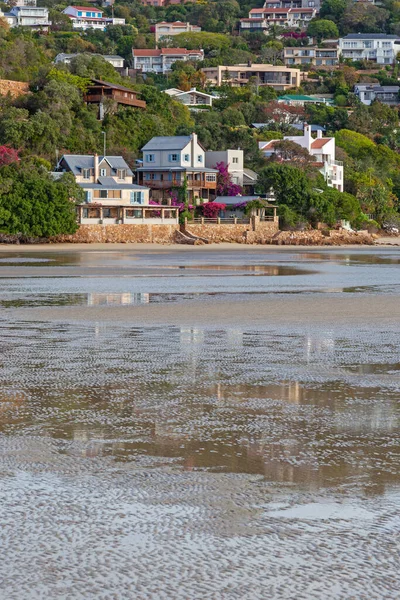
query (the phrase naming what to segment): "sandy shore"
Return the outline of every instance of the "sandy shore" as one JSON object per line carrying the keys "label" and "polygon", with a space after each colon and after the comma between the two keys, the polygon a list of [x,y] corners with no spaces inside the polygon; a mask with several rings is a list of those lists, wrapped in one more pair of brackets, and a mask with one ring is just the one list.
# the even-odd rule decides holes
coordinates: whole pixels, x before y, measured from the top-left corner
{"label": "sandy shore", "polygon": [[[201,246],[197,246],[174,244],[165,244],[145,243],[141,244],[119,243],[106,244],[104,243],[82,244],[58,243],[60,244],[41,244],[31,245],[27,244],[17,245],[13,244],[9,245],[3,244],[0,245],[0,253],[22,253],[81,252],[105,251],[109,252],[125,250],[126,251],[167,253],[172,250],[175,252],[192,252],[233,251],[250,252],[255,251],[276,252],[292,252],[297,249],[302,250],[306,249],[311,250],[316,249],[320,251],[330,252],[342,249],[356,249],[362,251],[370,251],[373,246],[363,245],[353,245],[331,246],[289,245],[285,246],[271,245],[250,245],[234,243],[228,243],[210,244]],[[400,238],[392,237],[380,238],[376,241],[379,246],[400,246]]]}

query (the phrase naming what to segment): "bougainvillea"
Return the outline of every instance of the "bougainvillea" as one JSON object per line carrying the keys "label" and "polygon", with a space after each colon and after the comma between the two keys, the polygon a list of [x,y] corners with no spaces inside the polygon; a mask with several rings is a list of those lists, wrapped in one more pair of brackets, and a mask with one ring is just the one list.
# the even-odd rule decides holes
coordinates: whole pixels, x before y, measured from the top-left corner
{"label": "bougainvillea", "polygon": [[215,167],[218,171],[217,180],[217,194],[221,196],[236,196],[242,194],[242,187],[232,182],[231,176],[228,170],[229,165],[223,162],[218,162]]}
{"label": "bougainvillea", "polygon": [[0,145],[0,167],[14,163],[19,162],[20,158],[19,157],[18,151],[11,147],[7,145]]}
{"label": "bougainvillea", "polygon": [[210,203],[205,203],[202,208],[203,208],[203,213],[204,217],[209,218],[217,218],[220,211],[225,210],[226,206],[225,204],[214,202],[208,202]]}

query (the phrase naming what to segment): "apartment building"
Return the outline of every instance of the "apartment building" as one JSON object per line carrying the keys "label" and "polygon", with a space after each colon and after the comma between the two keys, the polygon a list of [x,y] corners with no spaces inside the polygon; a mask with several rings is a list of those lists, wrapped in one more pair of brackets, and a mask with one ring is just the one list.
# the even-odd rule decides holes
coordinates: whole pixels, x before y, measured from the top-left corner
{"label": "apartment building", "polygon": [[375,33],[371,34],[364,34],[359,33],[355,34],[351,34],[339,39],[339,52],[343,59],[347,59],[355,61],[366,60],[375,62],[378,64],[392,64],[395,62],[397,53],[400,51],[400,36]]}
{"label": "apartment building", "polygon": [[[328,186],[336,189],[343,192],[344,178],[343,163],[336,160],[335,153],[335,138],[323,137],[322,130],[317,130],[316,135],[313,139],[310,125],[305,124],[303,135],[299,136],[286,136],[282,139],[291,141],[306,149],[310,155],[314,157],[315,163],[323,175]],[[271,140],[267,142],[259,142],[259,148],[265,157],[269,158],[276,152],[275,145],[281,140]]]}
{"label": "apartment building", "polygon": [[268,31],[272,25],[287,28],[306,29],[309,22],[317,16],[317,9],[312,7],[302,8],[287,8],[277,7],[275,8],[263,8],[250,10],[248,18],[244,18],[240,20],[240,31],[245,32]]}
{"label": "apartment building", "polygon": [[194,32],[201,32],[201,27],[193,25],[187,22],[176,21],[174,22],[167,22],[163,21],[155,24],[155,38],[156,42],[162,39],[177,35],[181,33]]}
{"label": "apartment building", "polygon": [[144,73],[153,72],[161,74],[166,74],[171,70],[172,64],[178,61],[196,61],[204,59],[204,50],[188,50],[184,48],[162,48],[160,49],[132,49],[133,64],[133,68]]}
{"label": "apartment building", "polygon": [[368,105],[375,101],[377,101],[391,105],[396,105],[400,104],[399,95],[400,86],[382,86],[378,84],[357,84],[354,88],[354,93],[363,104]]}
{"label": "apartment building", "polygon": [[154,137],[142,148],[143,156],[143,166],[137,169],[139,184],[151,188],[151,195],[154,200],[160,201],[171,197],[171,192],[185,183],[190,201],[198,199],[209,200],[215,198],[216,192],[218,170],[205,166],[205,149],[198,141],[197,134],[193,133],[189,136],[168,136]]}
{"label": "apartment building", "polygon": [[233,86],[243,86],[248,84],[252,78],[259,86],[270,86],[279,91],[285,91],[291,88],[300,86],[300,72],[298,69],[264,64],[256,64],[252,65],[243,65],[208,67],[201,70],[206,75],[207,82],[211,85],[220,86],[227,83]]}
{"label": "apartment building", "polygon": [[339,64],[339,51],[338,47],[334,48],[321,48],[314,46],[308,47],[284,47],[284,62],[286,66],[290,66],[294,65],[298,66],[303,65],[309,65],[323,67],[333,67]]}

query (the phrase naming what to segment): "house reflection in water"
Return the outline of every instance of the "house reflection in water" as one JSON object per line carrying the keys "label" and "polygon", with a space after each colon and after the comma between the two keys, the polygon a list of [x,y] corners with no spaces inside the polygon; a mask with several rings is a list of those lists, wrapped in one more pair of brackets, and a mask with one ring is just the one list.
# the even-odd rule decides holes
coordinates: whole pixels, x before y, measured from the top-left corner
{"label": "house reflection in water", "polygon": [[89,293],[87,302],[89,306],[104,306],[127,305],[138,305],[150,303],[150,294],[146,293],[112,293],[108,294],[98,293]]}

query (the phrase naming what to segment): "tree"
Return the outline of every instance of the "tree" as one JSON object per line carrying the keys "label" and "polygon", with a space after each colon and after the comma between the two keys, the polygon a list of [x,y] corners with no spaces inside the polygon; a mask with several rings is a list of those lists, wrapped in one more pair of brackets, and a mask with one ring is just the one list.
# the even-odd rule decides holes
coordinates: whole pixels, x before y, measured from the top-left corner
{"label": "tree", "polygon": [[309,163],[313,160],[307,149],[294,142],[290,140],[283,140],[274,143],[274,154],[273,158],[294,163],[301,163],[305,164]]}
{"label": "tree", "polygon": [[327,19],[331,20],[335,22],[339,22],[346,8],[347,4],[347,0],[324,0],[321,5],[320,14],[321,19]]}
{"label": "tree", "polygon": [[45,170],[32,164],[19,165],[14,163],[0,168],[0,230],[7,233],[14,234],[20,233],[40,237],[45,237],[73,233],[77,230],[75,210],[75,205],[70,198],[71,190],[77,199],[81,199],[82,193],[80,189],[70,177],[63,176],[59,181],[52,180]]}
{"label": "tree", "polygon": [[307,34],[311,37],[317,38],[317,42],[321,42],[322,39],[331,38],[335,38],[339,37],[339,33],[338,29],[336,25],[333,21],[329,20],[321,19],[312,19],[309,24],[307,30]]}
{"label": "tree", "polygon": [[390,13],[389,12],[370,3],[354,2],[350,2],[347,6],[340,21],[341,30],[345,34],[355,31],[361,33],[372,33],[377,31],[384,32],[389,18]]}
{"label": "tree", "polygon": [[19,162],[20,159],[18,151],[11,147],[3,144],[0,148],[0,168],[6,165],[10,165],[10,164]]}

